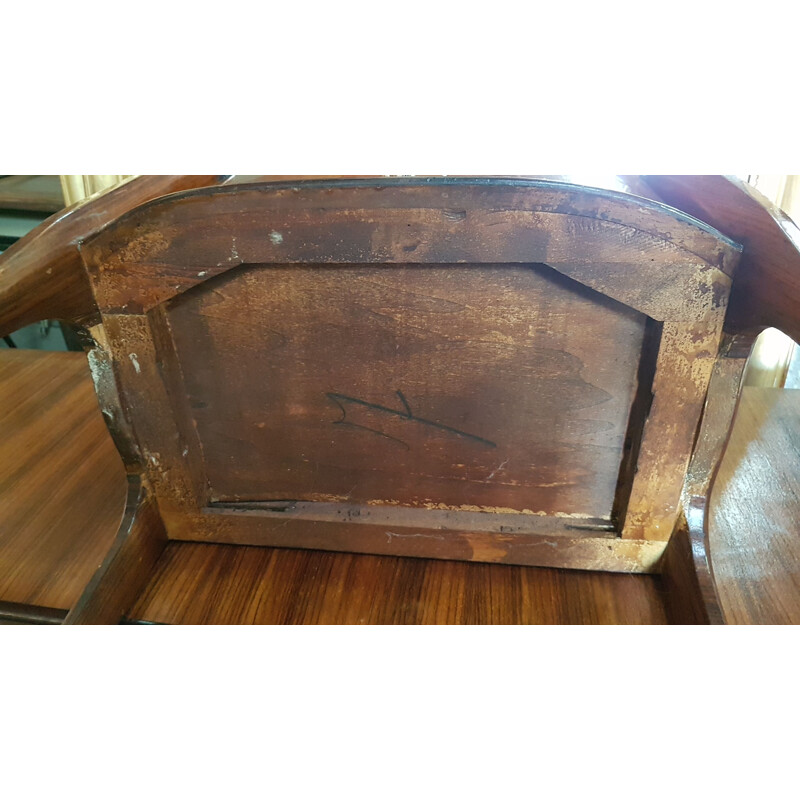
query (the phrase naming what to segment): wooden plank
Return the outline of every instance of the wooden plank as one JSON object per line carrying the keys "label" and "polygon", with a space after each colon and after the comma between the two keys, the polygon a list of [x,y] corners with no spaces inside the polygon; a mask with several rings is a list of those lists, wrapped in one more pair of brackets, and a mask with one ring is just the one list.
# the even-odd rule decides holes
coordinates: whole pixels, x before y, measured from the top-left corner
{"label": "wooden plank", "polygon": [[0,355],[0,491],[0,600],[68,610],[76,601],[112,543],[122,516],[126,494],[124,469],[98,409],[85,356],[80,353],[49,353],[37,351],[1,350]]}
{"label": "wooden plank", "polygon": [[706,302],[723,305],[739,253],[738,245],[682,218],[675,218],[668,208],[593,190],[554,184],[507,185],[500,181],[488,186],[468,181],[456,183],[354,185],[307,182],[288,189],[281,184],[218,187],[149,203],[82,247],[85,262],[93,277],[97,302],[104,313],[143,313],[208,279],[245,264],[543,263],[657,320],[696,321]]}
{"label": "wooden plank", "polygon": [[666,620],[658,576],[578,572],[482,564],[305,551],[170,542],[152,578],[131,611],[132,617],[163,623],[188,624],[664,624]]}
{"label": "wooden plank", "polygon": [[166,537],[155,501],[145,485],[135,477],[131,476],[128,482],[128,494],[125,512],[122,523],[112,546],[101,565],[66,618],[65,624],[117,624],[135,601],[147,581],[166,544]]}
{"label": "wooden plank", "polygon": [[548,269],[513,265],[491,269],[454,265],[450,267],[346,268],[321,271],[312,267],[257,269],[227,275],[183,296],[168,314],[194,423],[202,445],[211,501],[292,499],[491,511],[500,509],[610,520],[642,343],[644,317]]}
{"label": "wooden plank", "polygon": [[577,519],[571,530],[564,524],[561,530],[553,530],[554,520],[543,519],[538,533],[499,533],[491,531],[491,523],[487,523],[488,531],[463,530],[457,525],[451,528],[360,523],[344,518],[311,519],[285,518],[283,514],[251,511],[216,510],[194,513],[164,511],[164,521],[170,538],[187,541],[320,549],[418,557],[478,561],[618,572],[656,572],[666,545],[665,541],[633,540],[598,534],[595,528],[582,529]]}

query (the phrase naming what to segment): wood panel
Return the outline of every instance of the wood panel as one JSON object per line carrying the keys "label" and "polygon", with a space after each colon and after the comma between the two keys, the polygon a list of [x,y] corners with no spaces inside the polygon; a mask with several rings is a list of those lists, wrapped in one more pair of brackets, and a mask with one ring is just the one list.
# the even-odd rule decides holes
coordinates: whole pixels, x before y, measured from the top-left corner
{"label": "wood panel", "polygon": [[456,562],[444,562],[323,552],[179,543],[171,542],[152,579],[131,611],[131,617],[155,622],[181,624],[662,624],[666,622],[662,592],[657,576],[604,574]]}
{"label": "wood panel", "polygon": [[755,387],[744,387],[730,441],[711,495],[710,508],[709,553],[721,606],[727,623],[800,624],[800,391]]}
{"label": "wood panel", "polygon": [[67,610],[75,603],[113,541],[122,516],[125,500],[125,477],[121,460],[113,445],[97,405],[85,356],[80,353],[51,353],[5,349],[0,352],[0,546],[0,600]]}
{"label": "wood panel", "polygon": [[[350,182],[226,186],[159,200],[133,211],[82,248],[108,335],[108,351],[140,450],[141,468],[154,488],[171,538],[341,549],[347,536],[335,516],[327,544],[316,520],[296,521],[269,509],[205,509],[208,501],[333,499],[483,509],[521,509],[548,515],[539,538],[455,528],[430,536],[423,525],[415,531],[390,530],[391,553],[459,558],[591,568],[652,570],[678,517],[682,484],[714,359],[738,247],[709,228],[651,202],[552,182],[462,180]],[[506,403],[504,413],[517,450],[491,463],[488,457],[471,461],[464,445],[496,450],[497,440],[468,426],[470,413],[485,428],[487,402],[469,406],[463,398],[486,398],[499,409],[504,400],[490,380],[518,385],[532,403],[516,327],[531,309],[559,334],[559,318],[590,325],[597,354],[606,354],[595,313],[558,301],[547,313],[516,285],[514,302],[503,303],[508,280],[538,261],[562,276],[662,324],[649,416],[643,395],[640,457],[618,472],[623,447],[632,454],[638,439],[618,424],[633,400],[633,381],[644,392],[640,337],[615,367],[619,393],[626,404],[609,431],[615,458],[583,459],[580,472],[560,448],[562,423],[575,394],[563,389],[576,374],[567,361],[557,365],[566,409],[553,402],[541,424],[556,441],[540,442],[536,470],[549,460],[552,472],[511,473],[506,486],[494,482],[503,470],[516,469],[536,432],[525,428]],[[457,363],[470,379],[451,386],[452,395],[425,394],[441,351],[443,323],[432,324],[430,300],[450,302],[442,277],[397,308],[408,285],[391,277],[410,270],[409,262],[462,277],[479,263],[486,286],[465,285],[464,295],[487,297],[473,323],[482,348],[498,333],[516,344],[505,351],[523,366],[515,384],[509,371],[495,374],[502,347]],[[284,418],[310,416],[319,427],[321,402],[340,415],[332,441],[359,433],[381,441],[361,448],[350,461],[304,453],[305,432],[259,412],[279,395]],[[411,395],[385,370],[369,374],[383,345],[412,351],[414,330],[396,331],[414,319],[439,337],[418,351]],[[299,317],[289,336],[270,327],[262,344],[269,356],[318,330],[326,344],[295,348],[271,381],[264,353],[248,352],[246,331],[263,337],[264,311]],[[229,277],[249,266],[276,276],[290,263],[299,282],[240,294],[228,303]],[[422,436],[456,439],[446,465],[418,459],[402,478],[413,455],[388,453],[389,444],[399,448],[430,441]],[[177,325],[178,348],[169,339],[170,301],[178,307],[205,291],[204,324]],[[330,358],[346,327],[354,327],[368,358],[351,357],[346,372]],[[352,524],[352,548],[386,552],[385,531]],[[347,270],[366,270],[374,286],[359,308],[358,281],[336,281]],[[627,516],[618,522],[624,542],[607,542],[611,504]],[[585,383],[595,388],[594,363],[567,347],[560,352],[580,359]],[[573,484],[566,511],[564,496],[541,497],[559,481]],[[564,540],[547,539],[557,515],[575,514],[563,523]],[[298,479],[287,480],[287,441],[292,438]],[[234,318],[238,336],[228,338],[214,314]],[[603,504],[595,506],[600,481],[583,485],[594,468],[603,481]],[[518,501],[534,484],[540,495],[533,504]],[[185,393],[180,386],[205,369],[202,381]],[[631,494],[627,505],[610,491],[620,485]],[[261,453],[274,443],[277,463],[267,463]],[[378,327],[375,313],[396,326],[394,331]],[[385,490],[389,463],[396,494]],[[205,356],[217,361],[215,370],[202,366]],[[210,432],[213,415],[228,416]],[[453,331],[446,330],[446,349],[453,344]],[[432,485],[419,487],[420,475]]]}
{"label": "wood panel", "polygon": [[490,269],[455,265],[448,267],[262,268],[230,273],[180,297],[168,316],[201,444],[211,501],[314,500],[490,511],[505,510],[610,519],[636,381],[645,317],[544,267],[512,265]]}

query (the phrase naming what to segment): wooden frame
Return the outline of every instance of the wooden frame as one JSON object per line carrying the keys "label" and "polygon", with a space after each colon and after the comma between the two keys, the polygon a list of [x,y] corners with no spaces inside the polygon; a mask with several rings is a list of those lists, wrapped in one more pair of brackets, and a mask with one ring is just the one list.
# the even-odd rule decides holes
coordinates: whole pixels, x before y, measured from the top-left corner
{"label": "wooden frame", "polygon": [[[607,192],[543,181],[465,179],[306,182],[207,189],[157,200],[128,213],[80,248],[103,324],[95,339],[94,362],[113,366],[113,387],[107,370],[95,378],[107,416],[117,419],[116,436],[131,465],[151,486],[170,539],[290,546],[617,571],[654,571],[681,514],[681,495],[698,424],[720,344],[726,303],[739,253],[737,245],[709,227],[657,203]],[[175,350],[166,309],[177,296],[228,271],[249,265],[312,264],[325,268],[338,264],[402,265],[414,264],[542,264],[647,316],[660,331],[652,385],[652,406],[643,424],[636,462],[615,526],[582,519],[536,518],[521,530],[476,529],[474,518],[454,515],[444,520],[417,510],[373,509],[355,516],[345,502],[296,504],[289,512],[258,503],[233,508],[212,506],[204,473],[202,448],[185,402],[180,361]]]}

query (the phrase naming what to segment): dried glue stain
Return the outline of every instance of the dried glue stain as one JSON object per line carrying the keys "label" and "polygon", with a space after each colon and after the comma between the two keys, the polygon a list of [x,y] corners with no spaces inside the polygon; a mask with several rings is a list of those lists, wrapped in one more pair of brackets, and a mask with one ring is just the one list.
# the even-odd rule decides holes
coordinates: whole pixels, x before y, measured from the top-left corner
{"label": "dried glue stain", "polygon": [[141,368],[136,354],[130,352],[129,357],[134,367],[136,373],[139,374],[141,373]]}
{"label": "dried glue stain", "polygon": [[276,231],[272,231],[269,235],[270,240],[274,245],[278,245],[283,242],[283,238],[282,234]]}

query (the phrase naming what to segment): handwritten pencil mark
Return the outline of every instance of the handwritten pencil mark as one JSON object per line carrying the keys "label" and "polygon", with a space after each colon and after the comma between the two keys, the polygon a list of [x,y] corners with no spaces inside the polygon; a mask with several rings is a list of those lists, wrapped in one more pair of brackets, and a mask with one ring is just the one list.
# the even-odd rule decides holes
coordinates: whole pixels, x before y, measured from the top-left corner
{"label": "handwritten pencil mark", "polygon": [[355,423],[343,419],[334,422],[333,424],[340,425],[344,427],[364,430],[375,434],[382,437],[396,442],[402,445],[406,450],[410,450],[410,446],[404,441],[398,438],[369,427]]}
{"label": "handwritten pencil mark", "polygon": [[369,427],[350,422],[347,418],[347,404],[352,404],[421,424],[479,443],[491,448],[497,448],[496,443],[484,438],[435,421],[415,416],[406,398],[399,389],[395,392],[403,407],[403,411],[335,392],[327,392],[326,397],[334,402],[342,412],[341,420],[336,420],[333,424],[364,429],[393,440],[400,442],[408,448],[407,444],[401,440]]}

